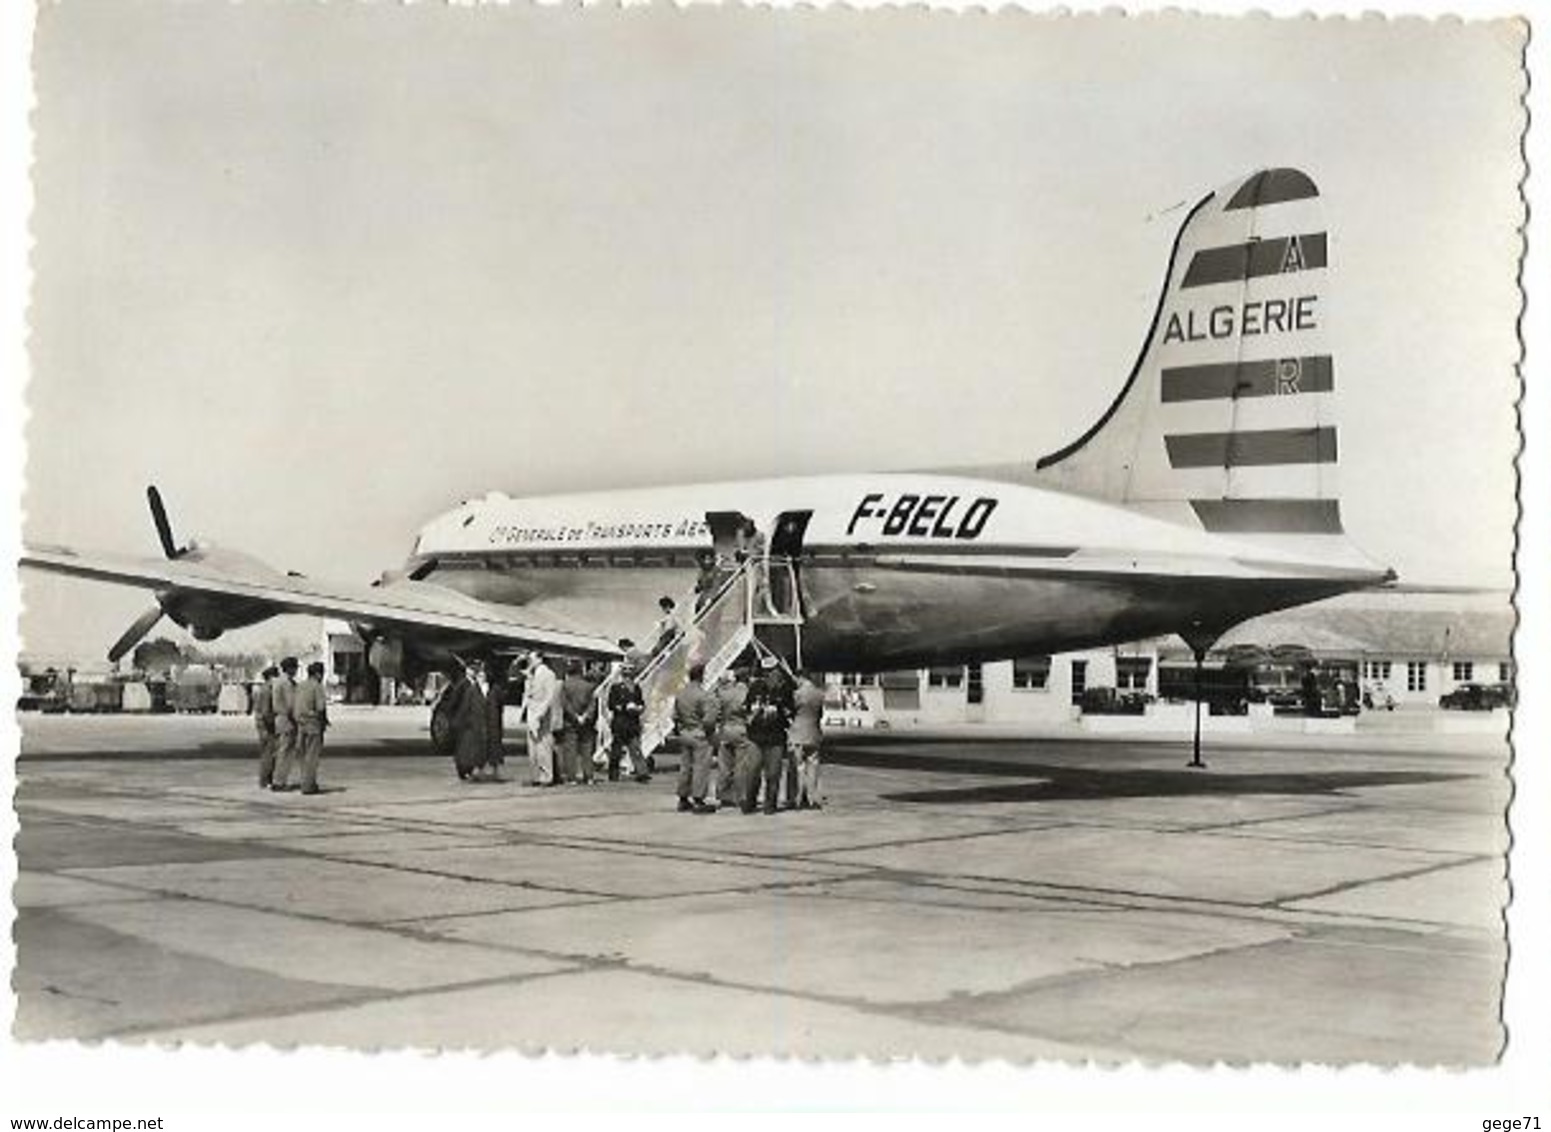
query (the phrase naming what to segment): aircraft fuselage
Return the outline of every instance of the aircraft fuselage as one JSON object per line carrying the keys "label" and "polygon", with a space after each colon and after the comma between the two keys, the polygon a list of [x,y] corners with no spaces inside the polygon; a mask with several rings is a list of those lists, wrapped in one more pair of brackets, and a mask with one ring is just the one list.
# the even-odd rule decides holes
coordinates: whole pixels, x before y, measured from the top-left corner
{"label": "aircraft fuselage", "polygon": [[894,473],[812,477],[515,499],[494,495],[467,502],[424,527],[409,566],[434,563],[426,579],[482,600],[537,608],[587,624],[617,626],[618,635],[640,636],[655,620],[660,595],[684,599],[696,576],[695,553],[713,546],[707,513],[741,512],[769,537],[783,517],[808,513],[796,560],[805,621],[801,632],[803,663],[824,670],[864,671],[1005,658],[1123,642],[1173,632],[1220,629],[1247,617],[1381,581],[1379,574],[1306,562],[1100,502],[1046,489],[963,477]]}

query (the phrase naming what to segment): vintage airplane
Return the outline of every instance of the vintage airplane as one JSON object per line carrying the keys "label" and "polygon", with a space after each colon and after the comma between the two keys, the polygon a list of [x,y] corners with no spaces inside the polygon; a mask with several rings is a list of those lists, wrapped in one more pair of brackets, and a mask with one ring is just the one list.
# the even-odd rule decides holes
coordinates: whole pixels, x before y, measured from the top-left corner
{"label": "vintage airplane", "polygon": [[410,675],[460,656],[539,650],[585,657],[617,656],[616,640],[651,622],[659,595],[683,593],[696,573],[696,553],[728,542],[748,519],[764,534],[770,558],[788,566],[802,663],[822,671],[872,671],[1035,655],[1178,633],[1200,654],[1226,629],[1255,615],[1394,580],[1394,574],[1367,559],[1343,534],[1337,485],[1336,367],[1327,342],[1329,250],[1316,184],[1300,170],[1283,168],[1258,171],[1205,196],[1189,211],[1176,235],[1156,312],[1133,370],[1108,411],[1074,443],[1030,465],[929,473],[845,474],[524,498],[495,494],[465,502],[423,527],[405,566],[370,585],[334,585],[287,573],[229,549],[177,544],[158,493],[148,491],[164,559],[128,559],[58,548],[29,548],[22,566],[153,590],[157,601],[110,649],[116,661],[165,614],[203,640],[284,612],[345,618],[371,642],[371,664],[384,675]]}

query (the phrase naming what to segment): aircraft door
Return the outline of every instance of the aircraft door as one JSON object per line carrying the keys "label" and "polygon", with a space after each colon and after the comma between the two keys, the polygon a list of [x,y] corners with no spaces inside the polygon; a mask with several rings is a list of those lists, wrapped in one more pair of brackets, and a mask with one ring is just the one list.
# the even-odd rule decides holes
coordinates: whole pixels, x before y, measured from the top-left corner
{"label": "aircraft door", "polygon": [[779,616],[796,618],[802,615],[801,600],[800,563],[806,529],[813,515],[811,510],[782,512],[776,519],[769,546],[770,560],[769,590],[773,612]]}
{"label": "aircraft door", "polygon": [[770,544],[770,552],[773,556],[797,559],[801,554],[806,528],[813,515],[811,510],[782,512],[777,518]]}

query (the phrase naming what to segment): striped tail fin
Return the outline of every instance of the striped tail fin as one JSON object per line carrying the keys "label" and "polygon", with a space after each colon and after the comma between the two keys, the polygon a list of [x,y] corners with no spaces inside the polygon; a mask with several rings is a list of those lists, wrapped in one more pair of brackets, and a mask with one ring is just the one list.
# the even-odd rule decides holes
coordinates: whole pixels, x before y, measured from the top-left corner
{"label": "striped tail fin", "polygon": [[1349,561],[1354,551],[1343,538],[1338,479],[1339,440],[1334,401],[1339,372],[1329,344],[1330,248],[1316,184],[1300,170],[1284,168],[1259,171],[1205,196],[1186,216],[1175,239],[1162,296],[1141,353],[1121,393],[1097,423],[1073,443],[1037,462],[1038,482],[1117,502],[1169,520],[1304,554],[1324,545]]}

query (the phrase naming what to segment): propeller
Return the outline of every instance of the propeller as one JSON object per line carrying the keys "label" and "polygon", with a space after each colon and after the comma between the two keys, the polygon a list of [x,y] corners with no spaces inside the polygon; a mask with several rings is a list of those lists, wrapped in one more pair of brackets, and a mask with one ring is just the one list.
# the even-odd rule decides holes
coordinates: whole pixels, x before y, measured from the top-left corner
{"label": "propeller", "polygon": [[161,619],[164,612],[161,606],[157,604],[143,611],[113,645],[108,652],[108,661],[116,663],[142,640]]}
{"label": "propeller", "polygon": [[159,491],[156,486],[151,485],[147,487],[147,498],[160,543],[166,557],[170,560],[176,560],[188,553],[189,548],[176,545],[169,519]]}
{"label": "propeller", "polygon": [[[139,643],[156,625],[164,615],[163,594],[158,594],[156,604],[141,613],[110,648],[107,659],[115,664]],[[170,560],[176,560],[187,554],[189,548],[177,546],[163,500],[156,486],[151,485],[146,488],[147,499],[160,544],[166,557]]]}

